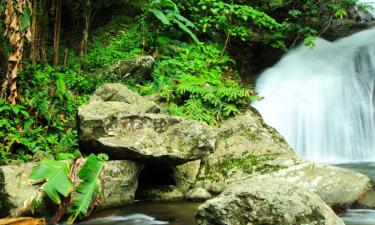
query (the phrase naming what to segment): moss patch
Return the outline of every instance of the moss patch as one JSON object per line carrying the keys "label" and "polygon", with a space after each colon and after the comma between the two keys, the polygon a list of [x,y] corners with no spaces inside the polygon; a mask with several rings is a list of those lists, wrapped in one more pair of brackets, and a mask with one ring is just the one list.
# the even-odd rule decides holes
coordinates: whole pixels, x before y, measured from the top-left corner
{"label": "moss patch", "polygon": [[214,169],[218,169],[223,175],[228,177],[230,171],[241,169],[245,174],[259,173],[264,174],[262,173],[267,173],[280,170],[285,168],[284,166],[267,164],[266,162],[276,158],[279,154],[272,154],[260,156],[256,156],[251,154],[247,154],[240,158],[227,158],[223,160],[220,164],[216,165]]}

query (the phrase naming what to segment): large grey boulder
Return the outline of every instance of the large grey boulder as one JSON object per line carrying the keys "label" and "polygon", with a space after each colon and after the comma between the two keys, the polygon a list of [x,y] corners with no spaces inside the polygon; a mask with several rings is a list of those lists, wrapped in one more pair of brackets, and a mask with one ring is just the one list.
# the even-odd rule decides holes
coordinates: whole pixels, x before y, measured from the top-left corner
{"label": "large grey boulder", "polygon": [[[110,161],[106,162],[99,182],[103,185],[104,197],[104,201],[103,201],[100,209],[117,207],[132,203],[134,198],[138,183],[138,176],[142,167],[135,162],[127,161]],[[9,165],[0,167],[0,204],[1,208],[0,212],[2,217],[10,215],[14,216],[20,213],[25,201],[32,198],[37,193],[39,186],[37,185],[29,186],[28,180],[33,167],[37,166],[37,163],[25,163],[27,164]],[[46,197],[40,209],[41,215],[53,214],[54,207],[50,207],[48,199]]]}
{"label": "large grey boulder", "polygon": [[255,109],[250,108],[247,112],[224,122],[220,128],[217,139],[215,152],[204,159],[196,183],[195,187],[202,187],[212,193],[220,193],[231,183],[261,174],[268,173],[301,163],[303,160],[295,154],[280,134],[276,130],[264,123],[263,119]]}
{"label": "large grey boulder", "polygon": [[111,65],[108,66],[102,70],[96,73],[95,76],[100,77],[105,76],[110,78],[119,82],[123,82],[129,79],[135,80],[136,82],[140,82],[151,79],[151,75],[154,67],[155,59],[151,56],[139,56],[134,58],[125,60],[120,60]]}
{"label": "large grey boulder", "polygon": [[[246,179],[251,179],[255,177],[268,181],[283,182],[293,186],[306,189],[318,195],[326,204],[348,207],[356,203],[365,198],[366,194],[371,190],[372,184],[370,180],[367,176],[351,171],[328,165],[315,164],[298,157],[276,130],[265,124],[260,116],[255,109],[250,108],[246,113],[228,120],[220,128],[216,145],[215,152],[206,157],[201,165],[197,180],[194,185],[195,188],[203,188],[214,194],[219,194],[230,185]],[[362,204],[370,205],[368,198],[366,201],[361,201]]]}
{"label": "large grey boulder", "polygon": [[344,225],[343,221],[335,215],[331,208],[327,205],[316,195],[302,188],[293,186],[283,182],[274,182],[271,180],[263,180],[253,179],[231,186],[217,197],[208,201],[200,206],[196,214],[196,220],[199,225],[269,225],[274,224],[325,225]]}
{"label": "large grey boulder", "polygon": [[316,164],[310,162],[307,162],[275,172],[256,177],[258,180],[262,180],[262,182],[275,183],[284,183],[288,185],[306,189],[316,194],[326,203],[333,206],[350,206],[362,198],[369,190],[371,186],[371,180],[365,175],[348,170],[328,165]]}
{"label": "large grey boulder", "polygon": [[215,129],[203,123],[164,114],[150,113],[157,112],[157,106],[152,102],[143,98],[120,84],[105,84],[96,91],[88,103],[78,109],[79,133],[79,141],[81,150],[88,153],[94,152],[98,153],[100,152],[108,154],[111,159],[129,159],[146,161],[152,163],[176,165],[201,158],[213,152],[216,139],[216,133]]}

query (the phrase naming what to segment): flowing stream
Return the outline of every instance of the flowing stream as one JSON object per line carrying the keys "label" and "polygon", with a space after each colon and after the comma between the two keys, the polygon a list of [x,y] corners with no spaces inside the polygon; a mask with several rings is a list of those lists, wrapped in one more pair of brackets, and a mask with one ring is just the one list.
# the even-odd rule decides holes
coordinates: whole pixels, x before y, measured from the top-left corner
{"label": "flowing stream", "polygon": [[162,225],[166,224],[173,225],[196,225],[194,215],[200,203],[190,203],[186,202],[182,203],[163,203],[141,202],[137,202],[132,205],[130,205],[120,209],[104,211],[99,213],[92,219],[78,224],[81,225]]}

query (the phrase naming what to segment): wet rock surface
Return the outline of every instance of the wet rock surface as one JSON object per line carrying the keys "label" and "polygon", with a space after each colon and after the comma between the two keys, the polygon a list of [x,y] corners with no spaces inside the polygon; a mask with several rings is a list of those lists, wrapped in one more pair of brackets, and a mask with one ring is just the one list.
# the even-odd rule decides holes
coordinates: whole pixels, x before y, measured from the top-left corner
{"label": "wet rock surface", "polygon": [[306,224],[311,225],[315,224],[326,225],[344,225],[344,222],[333,212],[331,208],[322,201],[317,195],[302,188],[292,186],[286,183],[253,179],[230,187],[217,197],[208,201],[199,207],[196,216],[197,223],[200,225],[241,225],[246,224],[253,225],[276,224]]}

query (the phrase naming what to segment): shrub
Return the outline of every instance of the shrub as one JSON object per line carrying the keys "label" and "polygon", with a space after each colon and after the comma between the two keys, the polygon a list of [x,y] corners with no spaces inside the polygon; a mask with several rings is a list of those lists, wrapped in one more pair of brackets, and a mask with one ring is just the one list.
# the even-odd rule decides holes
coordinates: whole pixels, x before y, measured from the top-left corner
{"label": "shrub", "polygon": [[[256,94],[250,86],[242,86],[237,82],[238,74],[229,67],[234,61],[222,52],[221,48],[213,44],[197,45],[189,45],[182,43],[175,42],[179,46],[173,46],[169,49],[169,53],[164,53],[157,61],[153,75],[154,80],[143,85],[139,89],[142,94],[160,93],[161,97],[168,103],[168,109],[171,114],[207,122],[209,124],[217,124],[222,120],[226,118],[240,113],[242,107],[246,106],[252,101],[257,99]],[[175,51],[170,50],[175,48]]]}

